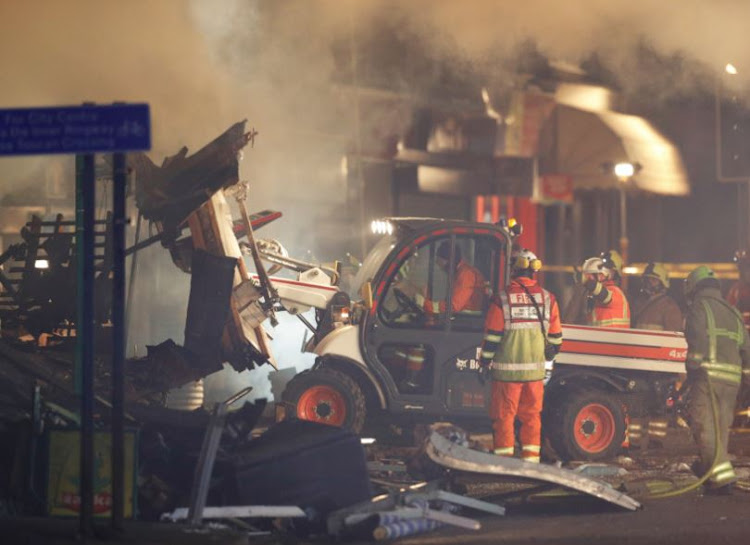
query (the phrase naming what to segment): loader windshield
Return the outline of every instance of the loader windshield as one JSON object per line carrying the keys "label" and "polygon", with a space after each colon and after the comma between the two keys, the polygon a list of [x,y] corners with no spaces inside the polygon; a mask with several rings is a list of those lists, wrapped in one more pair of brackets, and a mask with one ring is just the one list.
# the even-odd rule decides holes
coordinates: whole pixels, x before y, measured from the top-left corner
{"label": "loader windshield", "polygon": [[372,281],[386,258],[395,245],[397,240],[395,236],[391,235],[387,235],[380,239],[368,254],[350,286],[350,296],[354,301],[359,299],[362,286],[365,282]]}

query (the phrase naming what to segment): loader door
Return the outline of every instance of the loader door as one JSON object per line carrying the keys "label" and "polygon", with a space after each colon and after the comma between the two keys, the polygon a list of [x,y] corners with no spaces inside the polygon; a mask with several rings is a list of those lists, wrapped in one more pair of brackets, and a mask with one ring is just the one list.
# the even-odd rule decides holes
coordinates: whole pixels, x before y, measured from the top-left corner
{"label": "loader door", "polygon": [[486,235],[447,233],[432,237],[399,253],[398,262],[390,265],[391,275],[386,280],[378,301],[375,315],[365,328],[364,349],[368,362],[383,379],[394,409],[442,413],[452,408],[482,411],[485,406],[485,395],[472,389],[478,382],[471,368],[482,338],[485,317],[491,296],[502,285],[503,255],[503,240],[491,234]]}

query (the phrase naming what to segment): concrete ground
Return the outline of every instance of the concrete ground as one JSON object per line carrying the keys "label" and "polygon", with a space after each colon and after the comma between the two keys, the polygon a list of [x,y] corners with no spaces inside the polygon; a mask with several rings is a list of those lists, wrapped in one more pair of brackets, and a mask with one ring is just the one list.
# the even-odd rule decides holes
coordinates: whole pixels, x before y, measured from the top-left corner
{"label": "concrete ground", "polygon": [[[622,487],[644,506],[638,511],[632,513],[590,498],[565,495],[557,497],[534,497],[508,503],[506,516],[500,517],[465,511],[461,514],[479,520],[483,528],[476,532],[445,527],[433,532],[401,539],[398,543],[427,545],[450,544],[524,544],[579,545],[590,542],[599,545],[630,543],[641,545],[658,544],[703,545],[707,543],[750,543],[750,493],[737,490],[730,496],[703,495],[702,487],[679,496],[662,499],[649,499],[648,484],[659,483],[667,489],[680,488],[697,481],[688,467],[696,457],[696,449],[688,429],[671,428],[663,449],[634,450],[610,462],[611,470],[624,469],[626,473],[603,478],[615,486]],[[750,480],[750,433],[732,433],[730,449],[736,470],[742,479]],[[483,478],[471,477],[463,480],[470,495],[491,497],[519,488],[519,482],[498,481],[492,482]],[[488,438],[479,437],[481,443]]]}
{"label": "concrete ground", "polygon": [[642,509],[637,512],[627,512],[569,501],[567,505],[541,506],[508,512],[505,517],[481,517],[482,529],[477,532],[446,529],[401,540],[404,544],[434,545],[451,544],[545,544],[554,545],[611,544],[666,545],[745,544],[750,542],[750,494],[719,497],[692,494],[670,499],[645,501]]}
{"label": "concrete ground", "polygon": [[[687,467],[695,458],[695,449],[687,429],[671,429],[664,449],[632,452],[611,463],[610,468],[627,470],[605,478],[617,486],[625,486],[631,495],[643,503],[643,508],[635,512],[624,511],[593,499],[571,496],[537,496],[520,501],[504,502],[508,509],[506,516],[500,517],[465,511],[461,514],[478,520],[483,527],[478,532],[446,527],[426,534],[399,539],[398,543],[423,545],[454,544],[526,544],[579,545],[585,543],[604,545],[622,543],[700,545],[719,543],[750,544],[750,493],[737,491],[731,496],[706,496],[700,490],[669,499],[648,499],[646,482],[659,481],[669,486],[682,486],[696,481]],[[168,545],[214,545],[298,543],[328,543],[332,541],[327,535],[307,542],[287,535],[254,536],[235,525],[232,529],[212,527],[196,530],[175,524],[130,522],[122,534],[113,533],[104,527],[91,542],[98,543]],[[82,543],[76,535],[77,520],[21,519],[0,519],[0,543],[32,545]],[[524,487],[523,483],[458,475],[456,481],[471,495],[488,498]],[[750,480],[750,434],[733,434],[730,447],[738,472],[742,478]],[[413,454],[413,450],[376,445],[367,449],[369,459],[393,468]],[[375,483],[409,482],[410,478],[402,471],[373,473]]]}

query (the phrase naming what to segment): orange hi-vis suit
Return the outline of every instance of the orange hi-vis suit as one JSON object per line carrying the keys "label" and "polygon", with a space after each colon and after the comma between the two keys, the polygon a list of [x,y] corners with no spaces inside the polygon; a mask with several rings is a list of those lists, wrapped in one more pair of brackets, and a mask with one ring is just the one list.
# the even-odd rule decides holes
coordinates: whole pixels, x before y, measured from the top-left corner
{"label": "orange hi-vis suit", "polygon": [[631,321],[629,304],[625,295],[613,280],[606,280],[603,282],[592,283],[592,289],[587,285],[593,304],[593,306],[587,314],[587,325],[598,327],[625,328],[630,328]]}
{"label": "orange hi-vis suit", "polygon": [[[485,323],[485,334],[481,350],[480,365],[491,366],[491,374],[493,381],[490,415],[493,421],[494,449],[495,454],[513,456],[515,442],[514,423],[517,416],[522,425],[520,434],[523,460],[539,463],[541,447],[541,414],[543,403],[546,343],[558,346],[562,344],[562,330],[558,305],[555,297],[530,278],[518,277],[492,301]],[[542,312],[547,338],[543,334],[537,308]],[[536,301],[536,306],[531,301],[524,287]]]}
{"label": "orange hi-vis suit", "polygon": [[[483,310],[487,287],[485,279],[481,272],[464,261],[460,260],[456,268],[451,301],[451,307],[453,312],[465,312],[469,311],[480,312]],[[444,313],[446,309],[446,302],[442,300],[425,299],[424,308],[427,313],[436,314]]]}
{"label": "orange hi-vis suit", "polygon": [[[452,312],[475,312],[479,314],[483,310],[487,288],[486,281],[481,272],[461,259],[456,269],[451,300]],[[415,345],[403,350],[397,350],[395,355],[405,361],[407,370],[416,373],[420,372],[424,367],[426,360],[426,348],[422,345]],[[446,305],[445,300],[434,300],[419,294],[415,299],[417,303],[423,307],[429,319],[433,319],[436,315],[445,313]]]}
{"label": "orange hi-vis suit", "polygon": [[[587,314],[587,325],[596,327],[619,328],[631,328],[630,306],[624,293],[613,280],[606,280],[602,282],[597,281],[586,285],[590,295],[593,305]],[[630,434],[634,432],[638,441],[641,432],[640,424],[634,424],[635,428],[631,432],[631,423],[626,415],[626,432],[622,447],[626,448],[630,447]]]}

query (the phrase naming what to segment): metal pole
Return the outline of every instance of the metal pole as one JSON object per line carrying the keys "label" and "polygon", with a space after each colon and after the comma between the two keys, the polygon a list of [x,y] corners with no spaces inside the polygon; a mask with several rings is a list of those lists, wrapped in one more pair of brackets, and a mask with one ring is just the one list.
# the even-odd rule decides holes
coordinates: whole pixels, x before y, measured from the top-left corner
{"label": "metal pole", "polygon": [[[620,238],[619,242],[620,252],[624,264],[628,264],[628,252],[629,242],[627,230],[627,197],[625,189],[625,183],[621,182],[619,188],[620,223]],[[621,273],[621,281],[623,290],[627,290],[627,276]]]}
{"label": "metal pole", "polygon": [[126,212],[126,189],[127,177],[125,153],[116,153],[113,157],[113,214],[112,241],[113,255],[112,320],[113,328],[112,377],[112,453],[111,457],[112,469],[112,497],[111,522],[114,529],[122,529],[124,514],[124,371],[125,349],[125,234]]}
{"label": "metal pole", "polygon": [[[715,169],[717,181],[722,182],[734,181],[739,182],[737,194],[737,222],[738,230],[737,235],[738,245],[738,249],[745,249],[750,243],[750,179],[743,177],[728,177],[724,176],[722,163],[723,159],[722,125],[721,120],[722,92],[721,77],[719,74],[715,81],[715,87],[714,92],[715,98],[714,105],[715,121],[714,125],[715,143]],[[746,192],[744,196],[742,192]]]}
{"label": "metal pole", "polygon": [[[127,344],[129,331],[133,309],[133,300],[135,284],[135,280],[137,276],[137,269],[138,251],[132,253],[129,279],[128,280],[127,296],[126,300],[124,330],[125,329],[125,341]],[[135,231],[135,237],[134,246],[137,246],[139,241],[142,221],[142,215],[140,211],[138,213]]]}
{"label": "metal pole", "polygon": [[208,495],[210,482],[216,456],[223,432],[226,415],[230,406],[245,396],[251,391],[253,387],[246,387],[224,401],[215,404],[204,437],[202,446],[195,469],[193,484],[191,491],[187,518],[189,523],[195,526],[200,524],[203,517],[203,513]]}
{"label": "metal pole", "polygon": [[84,539],[93,535],[93,476],[94,444],[93,415],[94,401],[93,362],[94,340],[94,239],[95,185],[94,154],[87,154],[77,158],[76,220],[77,286],[77,322],[76,327],[77,367],[79,371],[81,411],[80,452],[80,506],[79,531]]}

